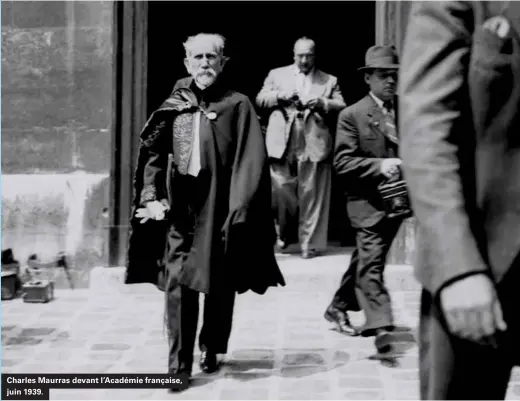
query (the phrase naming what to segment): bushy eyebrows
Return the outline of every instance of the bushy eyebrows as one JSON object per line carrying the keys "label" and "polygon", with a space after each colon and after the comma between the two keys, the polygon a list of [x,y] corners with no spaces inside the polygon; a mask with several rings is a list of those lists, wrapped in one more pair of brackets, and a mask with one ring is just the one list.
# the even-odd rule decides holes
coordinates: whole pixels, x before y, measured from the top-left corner
{"label": "bushy eyebrows", "polygon": [[208,58],[213,58],[218,56],[218,53],[214,51],[210,52],[198,52],[190,54],[190,57],[197,58],[204,56],[205,56]]}

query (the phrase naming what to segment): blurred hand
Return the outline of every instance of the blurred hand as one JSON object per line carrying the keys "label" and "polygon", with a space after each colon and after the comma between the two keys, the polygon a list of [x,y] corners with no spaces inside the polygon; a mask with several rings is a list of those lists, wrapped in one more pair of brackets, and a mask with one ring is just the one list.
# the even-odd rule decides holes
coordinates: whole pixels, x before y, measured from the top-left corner
{"label": "blurred hand", "polygon": [[308,107],[312,109],[318,109],[323,110],[325,106],[325,103],[323,99],[321,98],[312,98],[308,100],[306,104],[307,106]]}
{"label": "blurred hand", "polygon": [[165,217],[165,212],[170,209],[166,202],[162,201],[151,201],[146,204],[146,207],[137,209],[136,213],[136,217],[141,219],[141,225],[150,219],[157,220],[163,220]]}
{"label": "blurred hand", "polygon": [[503,318],[501,306],[496,293],[495,286],[491,279],[486,274],[475,274],[467,277],[453,283],[443,289],[440,294],[441,306],[450,331],[455,335],[476,342],[486,342],[496,346],[493,336],[496,331],[504,331],[508,328]]}
{"label": "blurred hand", "polygon": [[280,92],[277,96],[278,100],[285,102],[287,102],[294,101],[296,97],[297,98],[299,97],[297,91],[295,90],[291,92]]}
{"label": "blurred hand", "polygon": [[381,167],[381,173],[387,178],[391,178],[397,176],[400,172],[400,167],[399,167],[402,163],[400,159],[396,158],[387,158],[382,160]]}

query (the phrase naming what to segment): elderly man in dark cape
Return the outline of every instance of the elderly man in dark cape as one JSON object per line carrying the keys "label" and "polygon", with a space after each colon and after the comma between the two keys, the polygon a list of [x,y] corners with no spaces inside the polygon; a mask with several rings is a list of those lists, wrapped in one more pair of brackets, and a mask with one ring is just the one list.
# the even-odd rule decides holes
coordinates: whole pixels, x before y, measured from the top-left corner
{"label": "elderly man in dark cape", "polygon": [[[271,184],[265,145],[259,121],[252,105],[246,96],[226,88],[219,74],[225,60],[222,54],[225,40],[217,35],[198,35],[189,39],[186,45],[188,71],[194,76],[177,82],[171,95],[149,119],[141,134],[141,144],[135,180],[134,210],[129,248],[126,283],[153,282],[166,292],[166,314],[170,343],[169,372],[191,374],[198,317],[199,293],[205,293],[204,321],[199,338],[201,354],[200,367],[209,374],[218,368],[216,355],[226,353],[231,329],[235,293],[243,293],[250,290],[262,295],[270,286],[286,285],[273,253],[276,235],[271,209]],[[200,85],[209,74],[207,66],[216,71],[209,86]]]}

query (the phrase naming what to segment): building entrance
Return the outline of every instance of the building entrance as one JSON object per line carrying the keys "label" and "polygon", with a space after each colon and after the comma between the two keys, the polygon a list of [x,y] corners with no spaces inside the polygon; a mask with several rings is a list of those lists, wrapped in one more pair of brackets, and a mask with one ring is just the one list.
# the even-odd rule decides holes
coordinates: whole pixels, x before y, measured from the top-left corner
{"label": "building entrance", "polygon": [[[292,63],[292,50],[295,40],[305,35],[315,40],[317,47],[316,59],[317,67],[338,77],[345,101],[351,105],[365,94],[367,88],[357,70],[363,63],[366,49],[375,43],[375,2],[168,2],[150,1],[148,5],[148,57],[147,104],[148,116],[169,95],[176,80],[187,75],[183,62],[184,54],[182,43],[189,36],[200,32],[219,33],[227,38],[227,54],[230,58],[225,70],[226,77],[232,88],[248,95],[253,102],[269,70],[274,68]],[[333,181],[329,242],[353,245],[352,234],[346,214],[345,200],[336,180]]]}

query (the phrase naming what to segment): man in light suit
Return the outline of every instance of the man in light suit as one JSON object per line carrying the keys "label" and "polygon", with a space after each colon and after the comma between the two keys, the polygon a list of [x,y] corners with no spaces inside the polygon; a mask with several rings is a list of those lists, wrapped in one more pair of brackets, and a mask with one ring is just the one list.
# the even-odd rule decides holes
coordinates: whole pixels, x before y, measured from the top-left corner
{"label": "man in light suit", "polygon": [[294,65],[282,67],[270,71],[256,100],[259,107],[270,113],[266,134],[266,143],[271,166],[271,173],[273,184],[273,203],[276,210],[279,233],[279,245],[282,249],[292,243],[300,243],[303,258],[307,258],[315,256],[326,247],[330,204],[331,178],[331,152],[333,145],[333,131],[338,113],[345,105],[338,83],[337,78],[320,70],[315,67],[315,43],[311,39],[301,38],[294,45]]}
{"label": "man in light suit", "polygon": [[520,3],[499,1],[447,2],[418,2],[413,6],[404,46],[400,84],[400,129],[403,166],[418,224],[416,274],[423,287],[419,341],[421,399],[501,399],[505,397],[512,366],[520,364],[520,181],[520,44]]}
{"label": "man in light suit", "polygon": [[392,342],[394,325],[390,296],[384,282],[383,276],[387,254],[402,222],[402,218],[389,218],[385,210],[382,197],[378,190],[378,185],[389,179],[399,177],[398,143],[395,122],[395,96],[399,64],[395,46],[373,46],[366,51],[365,65],[360,69],[369,88],[369,93],[356,103],[343,110],[339,115],[334,162],[334,167],[344,187],[347,198],[347,210],[350,221],[356,233],[356,248],[352,255],[350,264],[325,314],[327,320],[336,324],[339,331],[349,335],[358,335],[358,330],[354,329],[350,323],[348,312],[361,309],[365,312],[366,322],[360,333],[366,336],[375,336],[375,345],[380,353],[387,353]]}

